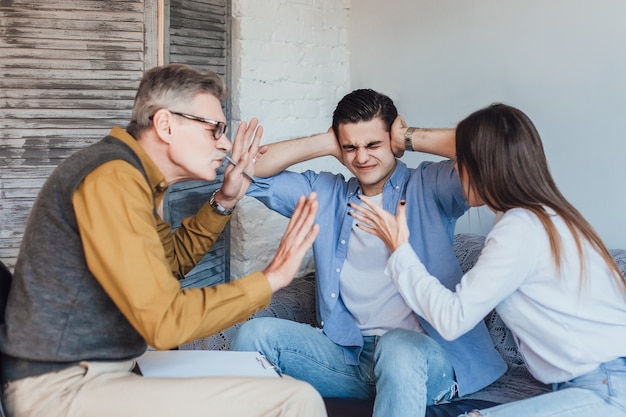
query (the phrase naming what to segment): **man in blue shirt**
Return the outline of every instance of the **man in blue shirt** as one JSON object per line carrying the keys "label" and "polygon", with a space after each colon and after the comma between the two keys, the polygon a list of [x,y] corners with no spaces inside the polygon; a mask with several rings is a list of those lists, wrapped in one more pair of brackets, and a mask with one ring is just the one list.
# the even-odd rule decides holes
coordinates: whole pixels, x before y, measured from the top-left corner
{"label": "man in blue shirt", "polygon": [[[407,200],[407,219],[412,230],[410,244],[433,276],[439,276],[444,285],[452,289],[463,276],[452,247],[456,221],[468,208],[454,163],[454,129],[409,129],[389,97],[369,89],[352,91],[340,101],[333,115],[332,129],[318,135],[270,144],[265,153],[257,155],[256,175],[268,178],[251,185],[247,194],[258,199],[271,209],[289,217],[300,195],[317,192],[320,210],[316,219],[322,228],[313,247],[316,269],[318,319],[321,329],[283,319],[258,318],[245,323],[240,329],[233,344],[235,350],[260,350],[286,374],[310,382],[325,397],[375,398],[374,416],[423,416],[427,405],[438,403],[479,390],[497,379],[506,369],[506,365],[493,346],[490,336],[482,323],[464,336],[451,342],[445,340],[424,320],[416,315],[406,304],[391,280],[383,273],[390,254],[380,239],[359,229],[350,214],[348,203],[360,204],[359,195],[366,195],[393,214],[400,200]],[[324,155],[335,156],[355,176],[348,179],[339,174],[309,171],[298,173],[283,170],[296,163]],[[413,170],[397,159],[406,150],[415,150],[451,158],[438,163],[424,162]]]}

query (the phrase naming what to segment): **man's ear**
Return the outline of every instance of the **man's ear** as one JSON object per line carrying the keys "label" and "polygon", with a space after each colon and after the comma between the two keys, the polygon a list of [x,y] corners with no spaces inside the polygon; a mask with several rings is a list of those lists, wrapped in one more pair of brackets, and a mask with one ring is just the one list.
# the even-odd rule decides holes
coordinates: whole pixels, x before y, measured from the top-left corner
{"label": "man's ear", "polygon": [[172,137],[172,114],[168,110],[164,109],[159,109],[154,115],[152,121],[153,127],[158,137],[162,140],[167,143],[171,143]]}

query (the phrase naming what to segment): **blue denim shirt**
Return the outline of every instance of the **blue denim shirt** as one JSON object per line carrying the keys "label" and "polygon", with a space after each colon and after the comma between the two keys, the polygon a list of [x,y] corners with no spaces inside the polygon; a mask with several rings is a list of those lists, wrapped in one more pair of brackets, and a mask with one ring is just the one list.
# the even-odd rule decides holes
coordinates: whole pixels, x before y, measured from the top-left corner
{"label": "blue denim shirt", "polygon": [[[292,214],[299,197],[314,191],[318,194],[319,208],[316,221],[322,228],[313,246],[313,252],[316,266],[317,304],[318,320],[327,336],[336,343],[343,346],[346,363],[357,364],[363,344],[363,336],[351,314],[344,305],[339,292],[339,278],[346,256],[348,243],[354,219],[348,215],[348,202],[359,202],[360,186],[356,178],[347,179],[342,175],[325,172],[317,173],[310,171],[299,173],[286,171],[251,185],[247,194],[258,199],[269,208],[288,217]],[[401,199],[407,200],[406,210],[408,223],[411,231],[410,244],[431,274],[439,278],[446,287],[453,289],[462,277],[462,272],[455,255],[452,244],[457,220],[468,208],[453,161],[424,162],[415,169],[409,169],[402,161],[397,161],[397,167],[383,188],[383,208],[394,214]],[[428,334],[442,345],[454,367],[460,395],[476,391],[496,380],[506,369],[506,364],[495,349],[487,329],[482,322],[471,331],[452,342],[445,341],[425,320],[419,317],[420,322]]]}

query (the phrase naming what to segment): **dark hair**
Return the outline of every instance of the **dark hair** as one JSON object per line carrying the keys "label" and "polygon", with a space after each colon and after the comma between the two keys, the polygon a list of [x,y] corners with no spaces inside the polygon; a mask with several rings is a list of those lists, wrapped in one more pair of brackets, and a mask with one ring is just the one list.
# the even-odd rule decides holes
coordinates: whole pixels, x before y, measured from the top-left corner
{"label": "dark hair", "polygon": [[459,123],[456,130],[456,154],[459,176],[467,174],[470,186],[477,195],[492,209],[503,212],[513,208],[520,207],[531,211],[539,218],[548,234],[552,252],[557,268],[561,266],[561,238],[544,207],[548,207],[561,216],[574,236],[578,250],[582,271],[584,267],[581,238],[588,240],[594,248],[598,251],[620,281],[626,282],[613,258],[593,228],[583,217],[566,199],[559,190],[550,172],[540,136],[530,118],[520,110],[504,104],[497,103],[473,113]]}
{"label": "dark hair", "polygon": [[337,138],[338,138],[338,128],[339,124],[355,123],[363,121],[369,121],[378,116],[384,122],[387,132],[389,132],[392,124],[398,115],[397,109],[392,100],[387,96],[370,89],[357,89],[343,97],[338,103],[333,115],[332,127]]}

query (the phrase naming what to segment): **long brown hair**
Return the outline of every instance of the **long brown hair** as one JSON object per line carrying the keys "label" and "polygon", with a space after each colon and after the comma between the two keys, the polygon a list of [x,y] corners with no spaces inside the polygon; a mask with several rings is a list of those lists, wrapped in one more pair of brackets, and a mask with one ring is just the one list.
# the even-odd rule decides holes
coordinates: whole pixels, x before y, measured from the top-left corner
{"label": "long brown hair", "polygon": [[550,172],[541,139],[534,125],[527,115],[518,109],[504,104],[497,103],[473,113],[458,124],[456,131],[456,153],[459,176],[467,174],[470,186],[479,197],[492,209],[503,212],[513,208],[524,208],[534,213],[540,220],[548,234],[552,253],[557,269],[561,268],[562,252],[562,240],[544,207],[549,207],[563,219],[574,237],[578,251],[582,278],[584,269],[584,259],[581,239],[585,239],[599,252],[619,283],[626,287],[626,281],[615,261],[593,228],[584,218],[576,208],[572,206],[560,192]]}

